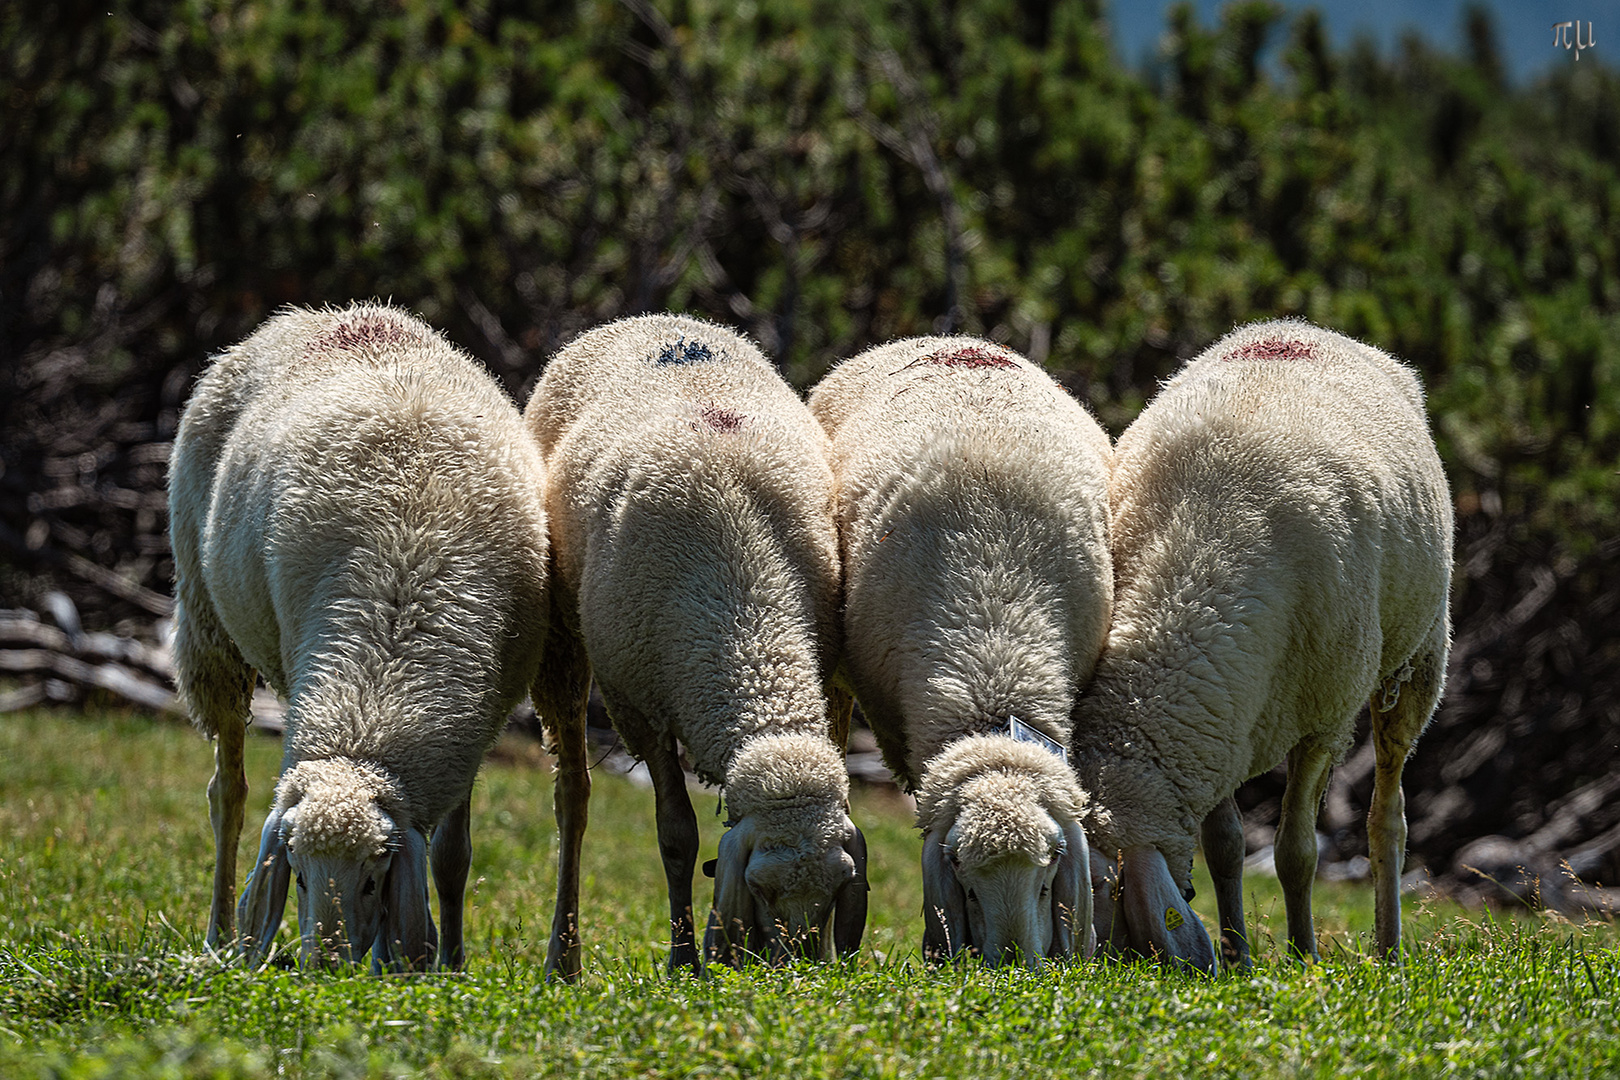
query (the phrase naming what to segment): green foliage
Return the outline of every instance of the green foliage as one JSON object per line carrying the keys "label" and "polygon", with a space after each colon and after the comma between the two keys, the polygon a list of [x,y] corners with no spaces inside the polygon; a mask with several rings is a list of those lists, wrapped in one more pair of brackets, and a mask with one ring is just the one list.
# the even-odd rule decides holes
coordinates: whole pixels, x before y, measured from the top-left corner
{"label": "green foliage", "polygon": [[[855,963],[670,978],[663,972],[663,880],[651,826],[652,794],[617,777],[599,775],[585,854],[586,973],[577,986],[546,985],[541,976],[554,880],[548,770],[492,763],[476,790],[467,972],[396,978],[223,967],[200,953],[211,845],[204,791],[212,754],[196,733],[128,718],[13,713],[0,727],[0,830],[9,840],[0,861],[0,1073],[8,1077],[448,1077],[686,1075],[942,1077],[1205,1074],[1286,1077],[1350,1072],[1562,1077],[1606,1074],[1620,1067],[1620,958],[1615,927],[1492,917],[1408,899],[1410,962],[1396,971],[1370,961],[1370,898],[1363,886],[1318,886],[1326,961],[1306,971],[1280,959],[1283,918],[1274,880],[1249,881],[1260,966],[1251,976],[1198,980],[1136,965],[1077,965],[1035,973],[918,964],[919,844],[908,816],[891,797],[860,797],[854,810],[870,841],[874,891],[867,943]],[[265,808],[279,753],[274,739],[249,740],[250,821]],[[708,851],[720,830],[716,818],[700,814]],[[1209,919],[1207,878],[1197,903]]]}
{"label": "green foliage", "polygon": [[[1285,28],[1273,3],[1232,4],[1214,29],[1176,8],[1154,88],[1119,68],[1089,0],[1032,8],[1007,2],[902,10],[878,4],[520,4],[374,3],[333,8],[288,0],[171,6],[123,0],[110,12],[85,4],[11,5],[2,20],[9,127],[0,149],[8,331],[19,349],[98,342],[84,376],[108,386],[154,361],[176,362],[241,334],[276,304],[391,295],[455,330],[520,382],[562,338],[618,313],[661,307],[694,309],[748,326],[801,381],[871,341],[953,325],[1006,340],[1050,363],[1119,427],[1172,365],[1240,320],[1297,314],[1386,346],[1425,370],[1458,486],[1579,536],[1620,524],[1612,462],[1620,455],[1620,228],[1620,79],[1598,62],[1560,72],[1524,92],[1503,87],[1487,19],[1470,15],[1471,60],[1439,56],[1414,40],[1397,60],[1333,55],[1312,12]],[[1256,55],[1278,33],[1288,34],[1284,80],[1265,78]]]}
{"label": "green foliage", "polygon": [[[1048,363],[1119,428],[1172,366],[1241,320],[1297,314],[1387,347],[1424,370],[1458,490],[1579,541],[1620,527],[1613,465],[1620,451],[1620,77],[1600,62],[1572,66],[1523,91],[1504,87],[1487,16],[1468,16],[1469,59],[1448,58],[1412,39],[1397,58],[1332,54],[1314,12],[1285,27],[1277,4],[1233,3],[1210,29],[1184,5],[1171,12],[1167,49],[1150,80],[1132,76],[1114,59],[1094,0],[1033,6],[998,0],[940,8],[780,0],[531,4],[429,0],[332,6],[285,0],[98,6],[67,0],[0,13],[0,91],[12,120],[0,135],[1,333],[14,355],[78,345],[90,354],[80,376],[104,387],[184,362],[241,335],[277,304],[388,295],[425,313],[521,384],[553,347],[585,326],[623,313],[670,306],[744,324],[802,382],[870,342],[952,326],[1002,339]],[[1267,78],[1258,51],[1285,34],[1285,77]]]}

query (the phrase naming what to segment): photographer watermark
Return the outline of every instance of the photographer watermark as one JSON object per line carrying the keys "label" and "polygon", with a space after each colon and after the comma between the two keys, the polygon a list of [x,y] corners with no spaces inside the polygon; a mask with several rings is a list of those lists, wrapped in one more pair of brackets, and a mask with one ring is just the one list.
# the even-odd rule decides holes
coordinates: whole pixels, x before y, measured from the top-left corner
{"label": "photographer watermark", "polygon": [[1576,54],[1577,61],[1581,51],[1594,46],[1593,25],[1589,20],[1586,24],[1586,32],[1584,42],[1581,35],[1581,25],[1579,21],[1566,21],[1553,24],[1554,38],[1554,47],[1561,45],[1567,50],[1574,47]]}

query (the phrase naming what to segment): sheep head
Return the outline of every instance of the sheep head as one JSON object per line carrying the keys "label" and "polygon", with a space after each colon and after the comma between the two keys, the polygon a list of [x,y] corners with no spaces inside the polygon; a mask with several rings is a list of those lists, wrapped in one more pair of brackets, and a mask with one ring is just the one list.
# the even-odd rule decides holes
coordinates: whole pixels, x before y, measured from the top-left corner
{"label": "sheep head", "polygon": [[1034,968],[1044,957],[1089,956],[1094,948],[1090,891],[1086,876],[1090,861],[1086,836],[1078,818],[1086,799],[1065,762],[1041,747],[1000,734],[958,739],[925,765],[918,800],[919,827],[923,830],[924,956],[936,962],[965,951],[978,954],[991,964],[1015,962]]}
{"label": "sheep head", "polygon": [[289,880],[296,882],[302,963],[360,962],[370,951],[379,963],[427,966],[437,945],[426,896],[426,837],[411,826],[395,781],[373,766],[346,759],[300,761],[287,770],[278,784],[275,804],[262,832],[259,860],[242,899],[240,920],[250,957],[261,958],[279,926]]}
{"label": "sheep head", "polygon": [[726,774],[726,797],[733,824],[722,838],[714,865],[715,903],[704,938],[705,957],[737,967],[750,953],[778,964],[793,956],[823,958],[855,952],[864,931],[867,897],[865,838],[848,816],[848,780],[841,754],[821,735],[772,735],[755,738],[739,750]]}
{"label": "sheep head", "polygon": [[1093,915],[1097,940],[1111,953],[1155,959],[1178,967],[1214,972],[1215,955],[1207,930],[1187,902],[1193,897],[1191,878],[1195,834],[1200,817],[1192,813],[1162,770],[1143,759],[1115,754],[1080,754],[1076,766],[1094,800],[1087,814],[1087,827],[1091,834],[1090,877],[1093,896]]}
{"label": "sheep head", "polygon": [[1115,955],[1133,955],[1157,960],[1176,967],[1214,973],[1217,958],[1205,926],[1187,903],[1192,897],[1190,856],[1178,881],[1165,854],[1152,845],[1137,845],[1119,850],[1115,860],[1094,848],[1090,859],[1097,935]]}

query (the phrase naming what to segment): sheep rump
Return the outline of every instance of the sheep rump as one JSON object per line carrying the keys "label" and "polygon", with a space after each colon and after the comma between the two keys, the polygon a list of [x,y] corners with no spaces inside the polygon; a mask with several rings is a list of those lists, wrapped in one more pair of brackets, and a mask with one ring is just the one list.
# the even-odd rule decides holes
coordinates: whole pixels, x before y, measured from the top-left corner
{"label": "sheep rump", "polygon": [[[1014,716],[1066,748],[1075,693],[1090,675],[1107,630],[1112,584],[1107,539],[1108,438],[1090,415],[1042,371],[1018,355],[982,340],[960,337],[908,339],[873,349],[836,367],[812,393],[809,405],[831,438],[845,583],[845,661],[849,677],[892,772],[919,796],[919,826],[924,830],[926,952],[937,957],[972,946],[999,963],[1004,950],[1021,952],[1026,963],[1076,950],[1061,925],[1081,913],[1079,951],[1088,951],[1090,893],[1077,882],[1088,861],[1078,813],[1086,798],[1060,758],[1005,735]],[[1032,913],[1033,897],[1062,875],[1064,914]],[[1006,899],[1001,908],[981,909],[988,888]]]}
{"label": "sheep rump", "polygon": [[[864,879],[858,906],[852,895],[865,852],[847,813],[847,777],[842,760],[848,705],[831,699],[826,685],[839,648],[839,570],[825,438],[798,398],[754,345],[732,331],[683,316],[655,315],[627,319],[587,332],[552,358],[526,410],[526,420],[545,457],[557,574],[557,619],[570,638],[554,642],[546,667],[569,672],[535,700],[561,755],[557,800],[562,863],[548,969],[569,978],[579,970],[577,862],[589,791],[583,760],[583,707],[593,674],[625,747],[648,763],[657,795],[659,837],[670,891],[673,967],[698,967],[690,891],[698,834],[675,745],[679,738],[700,778],[724,786],[733,824],[722,843],[716,878],[716,910],[727,919],[746,901],[763,859],[792,881],[814,878],[811,924],[821,926],[826,901],[837,893],[840,949],[855,947],[864,921]],[[712,922],[704,945],[711,958],[738,959]]]}
{"label": "sheep rump", "polygon": [[[413,964],[431,963],[433,928],[426,907],[426,836],[447,821],[432,850],[445,933],[442,959],[459,965],[466,803],[481,758],[533,677],[546,627],[547,548],[540,460],[511,401],[484,371],[414,316],[379,304],[356,304],[341,310],[284,309],[244,341],[216,357],[200,379],[182,417],[170,479],[171,535],[176,555],[178,680],[195,724],[216,740],[216,772],[209,791],[217,845],[210,946],[233,940],[234,851],[247,787],[241,773],[242,736],[255,671],[289,703],[281,782],[263,834],[264,848],[242,898],[242,945],[249,958],[262,957],[280,920],[291,860],[342,877],[377,870],[391,892],[390,920],[416,919],[407,956],[396,956],[394,942],[377,940],[380,951]],[[368,904],[340,896],[322,898],[344,906],[350,957],[370,949]],[[334,941],[331,917],[317,934],[301,890],[300,920],[306,958]]]}
{"label": "sheep rump", "polygon": [[1289,775],[1277,848],[1294,952],[1315,956],[1308,898],[1316,861],[1313,823],[1331,766],[1344,753],[1360,706],[1371,699],[1379,759],[1370,822],[1380,950],[1392,954],[1398,943],[1398,877],[1405,832],[1399,804],[1399,772],[1441,693],[1449,635],[1448,606],[1452,521],[1447,483],[1426,424],[1421,388],[1411,370],[1376,349],[1302,322],[1284,321],[1245,326],[1213,345],[1171,379],[1117,443],[1111,495],[1116,595],[1109,642],[1076,715],[1075,765],[1092,801],[1085,826],[1103,863],[1121,853],[1122,911],[1104,901],[1115,870],[1098,870],[1098,935],[1204,967],[1215,963],[1207,938],[1184,901],[1196,836],[1202,828],[1221,910],[1223,951],[1230,963],[1248,962],[1241,913],[1242,831],[1230,795],[1241,782],[1288,758]]}

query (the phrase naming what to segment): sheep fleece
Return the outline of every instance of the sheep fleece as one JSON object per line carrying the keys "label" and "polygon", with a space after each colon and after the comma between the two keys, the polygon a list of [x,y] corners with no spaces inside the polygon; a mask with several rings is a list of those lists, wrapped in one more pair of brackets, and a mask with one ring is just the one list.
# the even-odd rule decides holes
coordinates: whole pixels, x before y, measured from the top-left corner
{"label": "sheep fleece", "polygon": [[1283,321],[1246,326],[1222,339],[1172,378],[1117,443],[1111,494],[1116,597],[1108,645],[1081,705],[1076,730],[1076,767],[1095,807],[1086,829],[1112,848],[1155,845],[1176,865],[1189,865],[1199,820],[1244,780],[1270,768],[1305,737],[1347,744],[1359,709],[1383,680],[1394,678],[1446,621],[1453,524],[1447,484],[1427,426],[1420,383],[1408,368],[1378,350],[1303,322]]}
{"label": "sheep fleece", "polygon": [[1109,438],[1089,413],[1041,370],[1012,351],[969,337],[924,337],[882,345],[839,365],[817,387],[809,403],[831,438],[846,582],[846,658],[856,693],[895,774],[910,788],[921,782],[925,764],[963,735],[994,733],[1014,714],[1067,747],[1074,696],[1089,677],[1106,637],[1112,596],[1106,490],[1111,454]]}
{"label": "sheep fleece", "polygon": [[[483,754],[532,680],[545,630],[547,546],[539,457],[511,400],[481,368],[421,321],[384,305],[358,304],[344,310],[286,310],[215,360],[202,377],[185,413],[171,497],[177,508],[176,528],[200,530],[200,565],[179,564],[178,576],[201,580],[219,622],[246,661],[291,705],[284,753],[287,764],[343,757],[375,766],[385,775],[377,782],[407,807],[409,824],[426,832],[464,795]],[[299,831],[338,846],[345,829],[306,813]]]}
{"label": "sheep fleece", "polygon": [[728,799],[748,799],[729,772],[733,756],[749,739],[768,734],[813,734],[826,739],[829,706],[823,686],[838,653],[839,568],[825,436],[792,390],[753,344],[729,329],[684,316],[652,315],[623,320],[584,334],[550,362],[525,417],[551,468],[548,497],[564,612],[577,612],[593,670],[632,752],[645,756],[638,740],[654,736],[647,723],[667,724],[686,746],[694,769],[707,782],[728,785]]}

